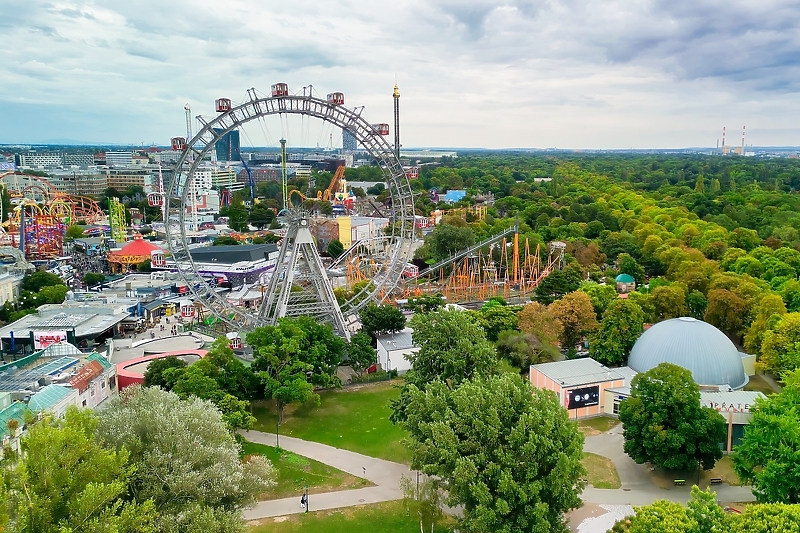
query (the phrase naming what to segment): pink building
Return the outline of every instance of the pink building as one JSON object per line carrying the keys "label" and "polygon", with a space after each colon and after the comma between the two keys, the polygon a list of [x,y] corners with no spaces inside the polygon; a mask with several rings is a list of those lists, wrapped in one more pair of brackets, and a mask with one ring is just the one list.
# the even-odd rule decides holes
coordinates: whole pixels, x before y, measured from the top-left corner
{"label": "pink building", "polygon": [[530,382],[532,386],[553,391],[558,395],[560,402],[569,412],[571,418],[583,418],[604,414],[605,390],[609,388],[622,387],[626,385],[625,376],[613,369],[607,367],[590,358],[575,359],[532,365],[529,372]]}

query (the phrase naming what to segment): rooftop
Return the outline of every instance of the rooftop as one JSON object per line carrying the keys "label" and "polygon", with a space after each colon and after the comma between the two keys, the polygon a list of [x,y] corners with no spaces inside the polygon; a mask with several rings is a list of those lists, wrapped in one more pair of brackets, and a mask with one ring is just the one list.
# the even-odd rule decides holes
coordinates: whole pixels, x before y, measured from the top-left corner
{"label": "rooftop", "polygon": [[575,359],[531,365],[532,367],[545,376],[565,387],[572,387],[586,384],[599,383],[625,379],[625,376],[616,371],[616,369],[611,369],[590,358]]}
{"label": "rooftop", "polygon": [[260,244],[256,245],[241,245],[211,246],[195,248],[191,250],[192,261],[206,263],[232,264],[244,261],[251,262],[262,261],[268,259],[270,254],[276,253],[278,249],[275,244]]}
{"label": "rooftop", "polygon": [[412,337],[413,329],[409,328],[406,328],[398,333],[382,335],[377,336],[377,343],[383,346],[387,351],[392,350],[402,350],[415,347]]}
{"label": "rooftop", "polygon": [[60,402],[64,399],[75,393],[74,389],[56,384],[52,384],[46,386],[32,396],[28,404],[28,408],[35,413],[43,411],[49,411]]}

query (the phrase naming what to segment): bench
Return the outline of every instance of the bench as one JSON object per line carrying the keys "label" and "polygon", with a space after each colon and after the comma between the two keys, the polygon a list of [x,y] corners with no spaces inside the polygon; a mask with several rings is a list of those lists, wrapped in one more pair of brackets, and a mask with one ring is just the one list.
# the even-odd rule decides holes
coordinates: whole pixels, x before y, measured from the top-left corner
{"label": "bench", "polygon": [[674,481],[674,485],[678,486],[682,486],[686,485],[686,480],[682,479],[675,479]]}
{"label": "bench", "polygon": [[713,485],[720,484],[723,482],[722,478],[711,478],[709,483]]}

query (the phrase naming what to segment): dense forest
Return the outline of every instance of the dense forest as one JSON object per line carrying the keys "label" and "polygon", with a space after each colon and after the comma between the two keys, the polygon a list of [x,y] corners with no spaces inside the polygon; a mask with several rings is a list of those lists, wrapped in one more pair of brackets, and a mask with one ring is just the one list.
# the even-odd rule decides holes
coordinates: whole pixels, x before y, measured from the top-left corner
{"label": "dense forest", "polygon": [[[493,155],[460,157],[437,165],[424,165],[413,187],[419,191],[467,189],[467,197],[455,206],[470,206],[491,192],[495,200],[484,219],[446,217],[417,252],[417,261],[433,261],[449,254],[446,243],[470,244],[510,226],[518,216],[522,236],[534,244],[558,240],[567,242],[567,267],[550,275],[538,289],[536,299],[547,305],[578,289],[591,297],[599,324],[609,303],[603,283],[623,272],[634,276],[639,286],[629,299],[640,308],[647,323],[679,316],[695,316],[717,326],[747,351],[759,355],[761,368],[777,374],[800,366],[800,354],[795,345],[800,339],[800,204],[800,159],[770,159],[710,156],[578,155]],[[428,215],[433,209],[453,207],[431,201],[434,195],[421,193],[416,203],[419,214]]]}

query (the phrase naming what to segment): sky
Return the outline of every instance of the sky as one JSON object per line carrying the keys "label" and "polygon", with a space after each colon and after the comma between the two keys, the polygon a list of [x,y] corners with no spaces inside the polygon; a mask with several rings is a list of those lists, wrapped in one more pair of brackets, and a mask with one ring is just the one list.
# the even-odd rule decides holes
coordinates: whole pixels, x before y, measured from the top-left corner
{"label": "sky", "polygon": [[747,125],[746,143],[761,146],[800,145],[800,3],[795,0],[546,0],[498,2],[489,0],[268,0],[74,1],[2,0],[0,62],[0,143],[33,143],[71,141],[98,143],[168,144],[169,138],[185,132],[184,104],[190,103],[194,114],[213,115],[213,99],[225,96],[242,103],[249,87],[268,94],[271,83],[287,82],[293,94],[312,84],[316,95],[342,90],[348,107],[365,106],[365,116],[372,122],[392,122],[392,88],[396,79],[401,93],[401,135],[403,147],[540,148],[663,148],[714,146],[727,126],[729,144],[740,145],[742,126]]}

